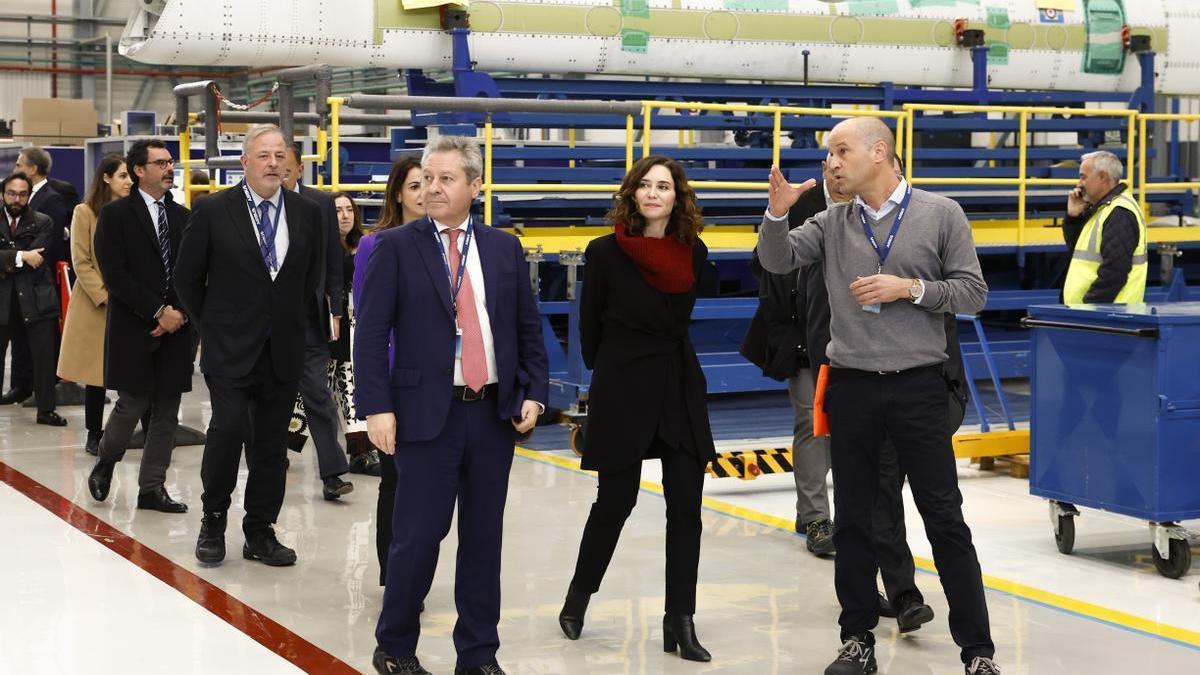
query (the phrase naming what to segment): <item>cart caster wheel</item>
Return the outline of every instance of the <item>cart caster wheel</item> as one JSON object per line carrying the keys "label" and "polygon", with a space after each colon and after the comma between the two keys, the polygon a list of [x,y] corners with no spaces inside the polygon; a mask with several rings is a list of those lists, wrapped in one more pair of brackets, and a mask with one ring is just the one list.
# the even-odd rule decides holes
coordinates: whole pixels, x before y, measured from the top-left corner
{"label": "cart caster wheel", "polygon": [[584,441],[584,436],[586,432],[586,422],[571,425],[569,435],[569,446],[573,453],[578,457],[583,457]]}
{"label": "cart caster wheel", "polygon": [[1066,555],[1070,555],[1073,551],[1075,540],[1075,534],[1074,517],[1070,515],[1060,515],[1058,518],[1058,531],[1054,534],[1057,547],[1060,553]]}
{"label": "cart caster wheel", "polygon": [[1162,576],[1173,579],[1178,579],[1187,573],[1191,565],[1191,552],[1189,543],[1185,540],[1172,538],[1169,542],[1169,557],[1165,559],[1161,558],[1156,547],[1151,546],[1151,553],[1155,567]]}

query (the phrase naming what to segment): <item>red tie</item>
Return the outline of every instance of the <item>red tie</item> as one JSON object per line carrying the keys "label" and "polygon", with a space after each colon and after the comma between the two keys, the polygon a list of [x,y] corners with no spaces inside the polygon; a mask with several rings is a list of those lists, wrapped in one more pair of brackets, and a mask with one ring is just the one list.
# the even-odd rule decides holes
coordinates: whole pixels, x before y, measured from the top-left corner
{"label": "red tie", "polygon": [[[476,392],[482,391],[487,381],[487,366],[482,333],[476,308],[469,270],[463,273],[463,281],[456,300],[459,326],[462,332],[461,365],[462,374],[467,387]],[[450,241],[449,254],[452,281],[457,279],[462,256],[457,245],[458,236],[464,232],[460,229],[450,229],[446,231]]]}

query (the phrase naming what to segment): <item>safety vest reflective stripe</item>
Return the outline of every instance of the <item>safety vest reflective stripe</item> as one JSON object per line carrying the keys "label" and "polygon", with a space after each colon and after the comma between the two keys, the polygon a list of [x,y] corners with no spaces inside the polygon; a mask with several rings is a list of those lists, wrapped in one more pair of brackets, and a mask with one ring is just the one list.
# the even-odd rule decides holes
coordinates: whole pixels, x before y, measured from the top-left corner
{"label": "safety vest reflective stripe", "polygon": [[1129,194],[1120,194],[1099,208],[1085,225],[1076,244],[1064,288],[1064,302],[1071,304],[1082,303],[1084,297],[1098,278],[1099,267],[1102,262],[1101,245],[1103,223],[1116,208],[1123,208],[1134,214],[1138,228],[1138,242],[1132,255],[1132,265],[1124,286],[1113,300],[1118,303],[1134,303],[1143,301],[1148,268],[1147,235],[1145,221],[1138,205]]}

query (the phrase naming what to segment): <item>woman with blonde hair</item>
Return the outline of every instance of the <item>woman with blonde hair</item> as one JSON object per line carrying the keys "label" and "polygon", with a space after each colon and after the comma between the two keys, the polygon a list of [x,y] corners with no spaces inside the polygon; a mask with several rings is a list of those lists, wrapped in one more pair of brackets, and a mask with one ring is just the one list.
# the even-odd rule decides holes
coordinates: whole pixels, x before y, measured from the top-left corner
{"label": "woman with blonde hair", "polygon": [[71,226],[71,242],[72,264],[76,279],[72,289],[63,330],[57,373],[60,378],[85,385],[85,425],[87,430],[86,453],[97,455],[102,430],[105,399],[104,376],[104,353],[108,292],[95,256],[94,245],[97,218],[101,208],[110,201],[128,196],[133,184],[123,157],[117,153],[101,158],[85,201],[75,206]]}

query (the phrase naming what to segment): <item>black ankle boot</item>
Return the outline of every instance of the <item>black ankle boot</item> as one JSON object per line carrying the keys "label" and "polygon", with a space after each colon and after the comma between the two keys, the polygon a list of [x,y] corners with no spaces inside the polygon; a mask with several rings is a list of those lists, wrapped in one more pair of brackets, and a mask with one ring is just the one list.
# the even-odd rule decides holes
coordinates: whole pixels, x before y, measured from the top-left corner
{"label": "black ankle boot", "polygon": [[565,635],[571,640],[579,640],[584,623],[584,618],[590,598],[590,594],[578,591],[571,585],[568,590],[564,605],[559,616],[560,627]]}
{"label": "black ankle boot", "polygon": [[704,662],[711,661],[711,655],[698,641],[696,636],[693,615],[664,614],[663,622],[664,652],[675,652],[678,646],[680,657],[686,660]]}

